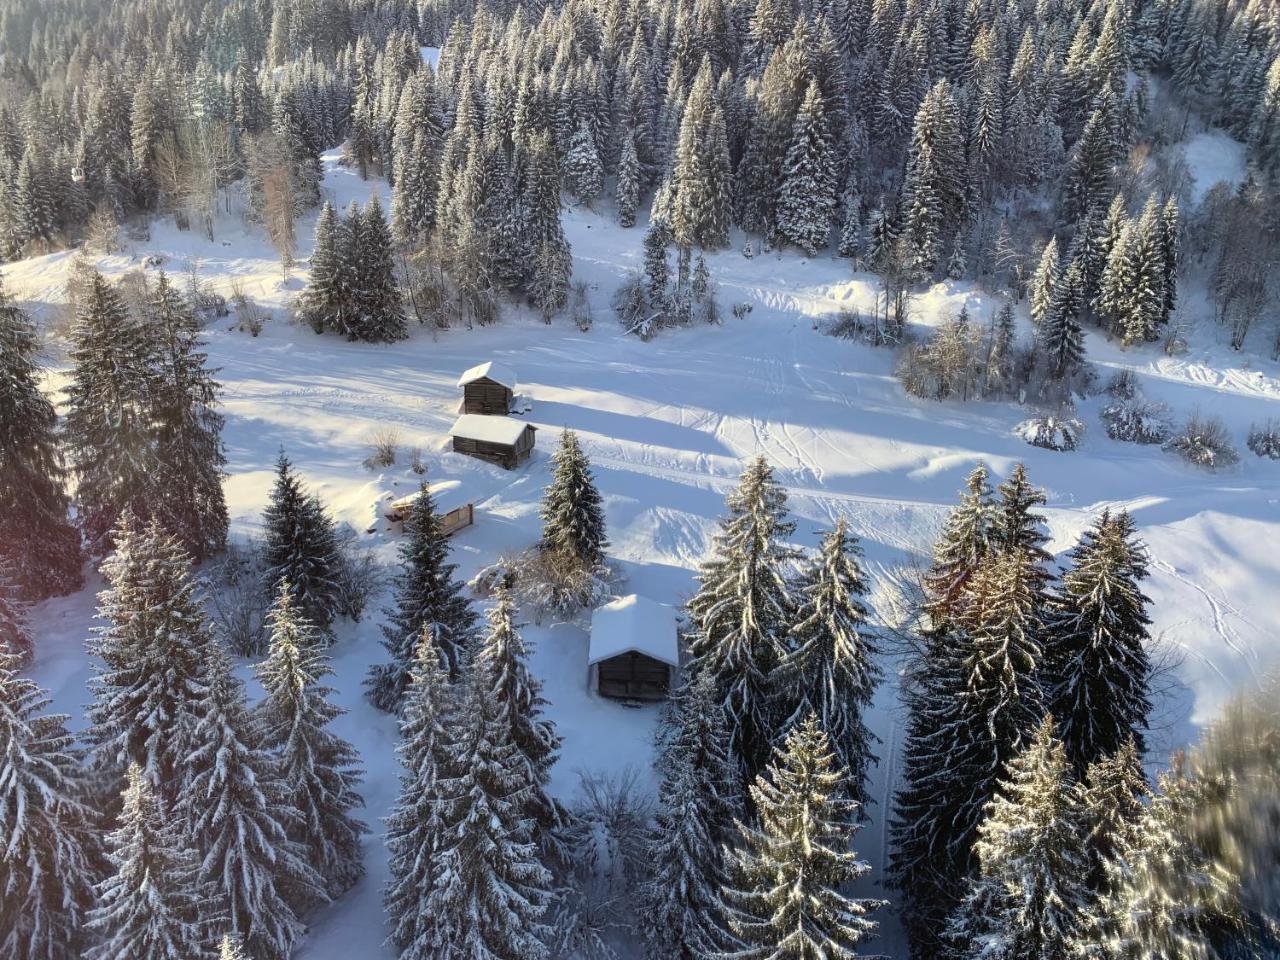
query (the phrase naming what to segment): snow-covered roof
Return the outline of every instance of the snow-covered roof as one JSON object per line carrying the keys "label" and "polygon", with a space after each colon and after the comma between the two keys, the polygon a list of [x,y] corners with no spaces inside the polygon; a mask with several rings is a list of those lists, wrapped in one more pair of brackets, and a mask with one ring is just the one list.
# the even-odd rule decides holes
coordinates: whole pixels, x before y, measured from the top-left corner
{"label": "snow-covered roof", "polygon": [[632,594],[612,601],[596,609],[592,615],[589,654],[589,666],[623,653],[636,652],[675,667],[680,666],[675,611],[667,605]]}
{"label": "snow-covered roof", "polygon": [[485,362],[467,369],[458,380],[457,386],[462,387],[481,379],[490,379],[507,387],[513,391],[516,386],[516,378],[514,370],[508,367],[490,362]]}
{"label": "snow-covered roof", "polygon": [[523,421],[508,417],[473,414],[466,414],[459,417],[449,432],[450,437],[458,437],[510,446],[515,444],[529,425]]}
{"label": "snow-covered roof", "polygon": [[[436,513],[443,515],[474,501],[474,498],[468,495],[460,479],[435,481],[428,485]],[[385,513],[403,515],[407,514],[413,503],[419,496],[421,491],[417,490],[410,494],[396,499],[387,504]]]}

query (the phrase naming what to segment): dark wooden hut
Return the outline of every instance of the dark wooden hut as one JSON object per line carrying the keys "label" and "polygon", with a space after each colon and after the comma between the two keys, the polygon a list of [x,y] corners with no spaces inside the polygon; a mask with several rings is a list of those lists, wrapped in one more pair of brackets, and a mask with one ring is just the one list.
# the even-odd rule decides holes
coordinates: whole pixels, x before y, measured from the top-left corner
{"label": "dark wooden hut", "polygon": [[592,615],[589,657],[589,684],[602,696],[629,700],[654,701],[666,699],[675,683],[679,665],[679,656],[675,613],[670,607],[634,594],[614,600],[596,609]]}
{"label": "dark wooden hut", "polygon": [[473,414],[465,414],[459,418],[450,431],[454,451],[498,464],[507,469],[513,469],[530,456],[534,446],[535,426],[509,417],[486,416]]}
{"label": "dark wooden hut", "polygon": [[461,413],[468,414],[506,416],[511,409],[516,383],[514,371],[491,362],[486,362],[470,368],[459,378],[458,385],[463,391],[463,397]]}

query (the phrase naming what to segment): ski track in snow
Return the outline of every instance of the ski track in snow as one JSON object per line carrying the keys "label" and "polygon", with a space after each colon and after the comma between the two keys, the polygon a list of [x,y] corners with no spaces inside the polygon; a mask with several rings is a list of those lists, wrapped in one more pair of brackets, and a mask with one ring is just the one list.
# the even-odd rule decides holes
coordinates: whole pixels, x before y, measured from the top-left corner
{"label": "ski track in snow", "polygon": [[[476,497],[477,521],[452,541],[460,576],[537,540],[539,498],[560,427],[578,430],[604,495],[612,549],[632,591],[678,606],[686,599],[746,459],[763,452],[775,465],[797,523],[796,542],[809,547],[842,515],[861,539],[874,588],[898,580],[903,564],[923,557],[970,468],[983,459],[1001,479],[1019,459],[1047,490],[1051,548],[1061,556],[1105,504],[1130,508],[1152,554],[1153,632],[1188,653],[1177,674],[1188,704],[1170,739],[1184,742],[1231,692],[1280,659],[1279,560],[1271,548],[1280,536],[1280,467],[1243,451],[1241,466],[1220,475],[1199,472],[1155,449],[1109,442],[1097,421],[1097,398],[1080,405],[1090,431],[1081,452],[1060,454],[1028,447],[1010,432],[1029,412],[1013,404],[930,404],[906,397],[892,377],[894,354],[822,336],[813,321],[846,308],[870,309],[875,293],[871,279],[833,258],[770,253],[747,259],[732,250],[707,255],[726,315],[724,326],[663,333],[647,344],[621,334],[608,305],[624,273],[639,266],[643,224],[627,232],[591,213],[571,209],[564,214],[578,278],[588,282],[596,327],[584,335],[562,319],[548,327],[514,307],[496,327],[413,334],[409,341],[389,346],[350,344],[288,325],[283,310],[306,282],[303,266],[285,276],[258,232],[228,219],[213,244],[157,222],[150,242],[100,262],[111,275],[138,268],[144,254],[158,251],[176,276],[194,262],[212,287],[227,292],[234,277],[275,316],[258,339],[230,330],[230,318],[209,327],[209,354],[225,387],[228,504],[237,538],[257,533],[280,445],[333,511],[385,562],[394,563],[396,538],[376,512],[382,500],[417,486],[405,462],[377,473],[361,468],[372,428],[398,428],[404,450],[419,446],[432,479],[459,478]],[[367,768],[368,877],[346,897],[311,917],[313,933],[298,960],[386,959],[380,901],[387,863],[379,832],[396,793],[395,724],[361,699],[361,679],[382,654],[378,632],[387,595],[373,600],[363,623],[342,625],[334,656],[339,704],[348,710],[336,730],[357,745]],[[658,711],[603,702],[586,689],[586,632],[579,623],[526,625],[533,665],[565,742],[551,788],[572,799],[580,770],[616,773],[631,767],[651,786],[651,738]],[[1264,360],[1249,370],[1213,337],[1200,338],[1186,357],[1168,358],[1153,348],[1122,352],[1090,333],[1089,352],[1104,374],[1130,368],[1181,416],[1197,405],[1224,417],[1241,447],[1250,422],[1280,415],[1280,368]],[[456,415],[458,372],[488,358],[511,364],[534,407],[526,418],[540,428],[533,460],[512,473],[449,452],[445,433]],[[32,611],[40,653],[33,673],[82,727],[95,582]],[[868,790],[879,802],[856,841],[863,858],[883,868],[900,733],[892,663],[886,662],[886,683],[867,722],[883,742]],[[6,287],[46,325],[63,312],[68,253],[4,265]],[[915,297],[916,323],[929,326],[965,303],[977,319],[988,315],[994,302],[968,284],[944,282]],[[338,168],[328,154],[325,190],[339,208],[386,186]],[[51,388],[65,378],[64,343],[50,341]],[[880,950],[901,954],[897,924],[887,916]],[[859,888],[880,897],[881,868]],[[741,301],[753,307],[741,321],[729,313]],[[297,227],[306,247],[313,220]]]}

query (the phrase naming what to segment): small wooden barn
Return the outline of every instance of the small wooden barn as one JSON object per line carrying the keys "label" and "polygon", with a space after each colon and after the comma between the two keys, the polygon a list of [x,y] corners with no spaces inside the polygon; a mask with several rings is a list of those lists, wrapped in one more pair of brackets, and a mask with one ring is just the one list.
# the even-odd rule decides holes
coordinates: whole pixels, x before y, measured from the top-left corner
{"label": "small wooden barn", "polygon": [[463,414],[449,430],[454,451],[495,463],[507,469],[513,469],[530,456],[534,446],[535,427],[525,422],[508,417],[487,416],[472,414]]}
{"label": "small wooden barn", "polygon": [[[445,480],[428,484],[433,507],[441,521],[443,532],[447,537],[474,523],[474,503],[458,480]],[[407,517],[415,502],[422,493],[418,490],[412,494],[393,500],[386,505],[384,516],[393,523],[402,523]]]}
{"label": "small wooden barn", "polygon": [[516,385],[514,370],[491,362],[484,362],[465,371],[457,382],[463,393],[461,414],[469,414],[506,416],[511,409]]}
{"label": "small wooden barn", "polygon": [[676,613],[671,607],[633,594],[616,599],[596,609],[592,614],[589,654],[589,685],[603,696],[630,700],[655,701],[666,699],[675,683],[679,667],[679,655]]}

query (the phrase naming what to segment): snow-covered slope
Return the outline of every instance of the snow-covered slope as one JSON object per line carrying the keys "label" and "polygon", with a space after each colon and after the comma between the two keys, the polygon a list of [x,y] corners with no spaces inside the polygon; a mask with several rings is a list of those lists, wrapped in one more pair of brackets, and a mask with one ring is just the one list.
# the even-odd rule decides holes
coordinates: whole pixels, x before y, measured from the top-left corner
{"label": "snow-covered slope", "polygon": [[[416,329],[408,342],[387,346],[351,344],[289,325],[280,314],[256,339],[218,322],[209,330],[209,351],[225,389],[228,496],[236,536],[256,532],[280,446],[336,514],[392,563],[396,537],[378,510],[383,497],[411,492],[418,481],[403,464],[376,474],[361,467],[372,430],[392,425],[402,433],[402,450],[420,446],[432,480],[459,479],[476,499],[476,523],[454,537],[454,553],[464,575],[536,539],[538,501],[559,427],[578,430],[605,498],[613,554],[628,579],[622,591],[678,606],[692,589],[694,572],[746,457],[763,452],[779,469],[805,546],[842,515],[861,539],[878,584],[925,552],[974,461],[985,459],[1001,477],[1020,459],[1047,492],[1054,550],[1061,554],[1103,506],[1128,506],[1152,551],[1155,631],[1176,655],[1153,744],[1160,752],[1186,740],[1228,694],[1280,658],[1280,550],[1280,466],[1245,453],[1230,473],[1205,474],[1155,449],[1110,442],[1098,423],[1096,399],[1081,406],[1091,430],[1081,451],[1060,454],[1027,446],[1011,430],[1028,412],[1012,404],[932,404],[906,397],[893,376],[893,354],[826,337],[814,330],[815,317],[873,301],[874,277],[851,275],[844,260],[723,252],[709,258],[725,306],[748,302],[751,314],[718,327],[667,333],[647,344],[621,334],[607,303],[622,274],[640,264],[640,228],[622,231],[604,216],[573,210],[564,219],[575,254],[575,278],[589,282],[596,326],[583,334],[563,319],[548,327],[514,310],[495,328],[437,333]],[[368,877],[353,893],[315,917],[303,960],[385,957],[379,890],[387,872],[376,821],[388,811],[396,789],[395,724],[362,701],[360,685],[368,665],[381,659],[377,602],[363,623],[342,625],[334,653],[342,704],[350,710],[338,726],[361,750],[368,772]],[[530,624],[535,666],[566,744],[552,786],[572,797],[579,771],[614,772],[633,766],[647,783],[655,708],[631,709],[597,698],[586,690],[588,637],[580,624]],[[1135,368],[1148,392],[1184,413],[1195,407],[1224,417],[1241,447],[1250,422],[1280,415],[1280,382],[1275,365],[1247,370],[1205,334],[1186,357],[1168,358],[1151,349],[1122,352],[1091,336],[1090,357],[1105,369]],[[304,269],[284,273],[257,230],[227,221],[213,244],[156,223],[150,241],[101,263],[112,274],[140,265],[141,256],[158,252],[175,275],[194,262],[214,288],[229,293],[233,280],[262,305],[280,309],[305,285]],[[511,367],[534,404],[528,419],[540,428],[533,461],[512,473],[448,452],[447,431],[456,417],[459,373],[489,359]],[[86,654],[96,583],[78,595],[51,601],[34,612],[39,656],[33,672],[68,713],[81,713],[90,669]],[[881,800],[859,842],[879,877],[898,717],[892,682],[882,689],[871,725],[884,742],[872,794]],[[4,267],[5,287],[46,323],[57,320],[69,255],[57,254]],[[929,323],[964,304],[985,319],[993,304],[966,284],[943,284],[917,298],[918,322]],[[328,159],[327,189],[339,206],[385,186],[363,182]],[[880,948],[894,954],[897,937],[890,924]],[[53,344],[51,384],[59,383],[57,344]],[[305,254],[313,223],[299,224]]]}

